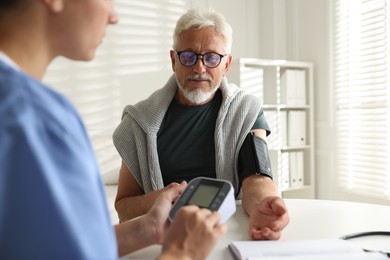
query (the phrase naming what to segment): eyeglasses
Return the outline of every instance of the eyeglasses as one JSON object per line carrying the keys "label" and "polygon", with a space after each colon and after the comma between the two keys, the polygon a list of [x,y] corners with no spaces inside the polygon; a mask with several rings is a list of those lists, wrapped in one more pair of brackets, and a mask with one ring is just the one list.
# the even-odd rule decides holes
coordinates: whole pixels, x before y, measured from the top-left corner
{"label": "eyeglasses", "polygon": [[179,56],[179,60],[182,65],[186,67],[191,67],[197,63],[199,55],[200,57],[201,55],[201,60],[204,66],[208,68],[214,68],[218,66],[221,62],[222,58],[228,55],[228,54],[223,55],[213,52],[208,52],[203,54],[199,54],[192,51],[180,51],[182,52],[175,51],[175,53]]}

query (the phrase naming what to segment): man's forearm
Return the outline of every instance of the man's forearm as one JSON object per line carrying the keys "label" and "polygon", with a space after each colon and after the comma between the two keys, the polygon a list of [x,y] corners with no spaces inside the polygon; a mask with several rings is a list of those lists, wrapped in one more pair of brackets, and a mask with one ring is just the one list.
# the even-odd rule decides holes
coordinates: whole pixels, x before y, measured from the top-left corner
{"label": "man's forearm", "polygon": [[246,213],[250,216],[251,212],[255,208],[256,204],[260,203],[264,198],[271,196],[280,196],[277,188],[273,181],[269,177],[254,175],[244,179],[242,185],[243,192],[242,201],[242,206]]}
{"label": "man's forearm", "polygon": [[138,196],[128,197],[123,198],[115,202],[115,206],[120,222],[122,222],[146,214],[150,209],[153,205],[155,201],[160,193],[159,191],[154,191],[147,194]]}

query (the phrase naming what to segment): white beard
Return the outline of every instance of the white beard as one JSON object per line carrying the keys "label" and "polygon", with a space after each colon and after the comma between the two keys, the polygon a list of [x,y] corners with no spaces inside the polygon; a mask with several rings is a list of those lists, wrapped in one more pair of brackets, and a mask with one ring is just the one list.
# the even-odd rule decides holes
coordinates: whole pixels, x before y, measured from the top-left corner
{"label": "white beard", "polygon": [[198,89],[191,91],[184,89],[179,85],[179,87],[181,90],[186,99],[195,104],[201,104],[205,103],[210,100],[218,88],[216,87],[213,88],[206,92],[203,91]]}
{"label": "white beard", "polygon": [[[211,89],[207,91],[203,91],[199,89],[197,89],[190,91],[186,89],[179,83],[177,79],[176,80],[179,88],[182,92],[185,98],[189,101],[194,104],[203,104],[210,100],[218,89],[218,86],[215,86],[211,88]],[[208,77],[209,76],[195,74],[197,75],[191,76],[196,79],[201,78],[207,79]]]}

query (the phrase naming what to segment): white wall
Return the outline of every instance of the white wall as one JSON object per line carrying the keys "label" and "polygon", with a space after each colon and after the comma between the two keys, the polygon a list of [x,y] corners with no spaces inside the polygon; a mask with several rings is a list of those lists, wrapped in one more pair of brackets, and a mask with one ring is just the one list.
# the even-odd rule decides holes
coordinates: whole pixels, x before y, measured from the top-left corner
{"label": "white wall", "polygon": [[287,8],[289,10],[288,15],[287,59],[309,61],[314,63],[315,126],[316,166],[316,193],[318,198],[325,199],[336,199],[333,197],[334,189],[334,147],[333,142],[334,138],[333,115],[334,114],[332,85],[331,78],[331,22],[329,18],[331,7],[331,0],[295,0],[293,1],[288,1]]}

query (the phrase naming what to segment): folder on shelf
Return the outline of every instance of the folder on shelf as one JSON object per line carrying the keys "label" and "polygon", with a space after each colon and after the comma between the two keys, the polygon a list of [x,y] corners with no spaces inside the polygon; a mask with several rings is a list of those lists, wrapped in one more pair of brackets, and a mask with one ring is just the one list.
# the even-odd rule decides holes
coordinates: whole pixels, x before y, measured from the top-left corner
{"label": "folder on shelf", "polygon": [[289,167],[290,171],[290,186],[291,188],[302,187],[304,184],[304,155],[302,151],[299,151],[295,152],[289,152],[289,163],[290,163]]}
{"label": "folder on shelf", "polygon": [[295,90],[296,86],[295,77],[295,70],[289,70],[289,69],[284,71],[281,78],[281,97],[281,102],[282,104],[291,105],[295,105]]}
{"label": "folder on shelf", "polygon": [[288,131],[287,129],[288,135],[288,145],[291,146],[305,146],[306,144],[306,112],[304,111],[289,111],[288,114]]}
{"label": "folder on shelf", "polygon": [[279,189],[282,191],[287,189],[290,188],[290,161],[289,152],[285,152],[281,153],[281,167],[280,172]]}
{"label": "folder on shelf", "polygon": [[291,188],[296,187],[298,187],[297,180],[297,159],[296,152],[290,152],[289,155],[289,167],[290,173],[289,171],[290,179],[290,186]]}
{"label": "folder on shelf", "polygon": [[296,164],[297,170],[296,168],[297,178],[297,186],[300,187],[304,186],[304,152],[302,151],[298,151],[300,152],[296,152]]}
{"label": "folder on shelf", "polygon": [[306,105],[306,72],[303,70],[298,70],[286,69],[282,75],[281,80],[281,103],[290,106],[302,106]]}
{"label": "folder on shelf", "polygon": [[306,105],[306,74],[304,70],[295,70],[295,105],[298,106],[302,106]]}

